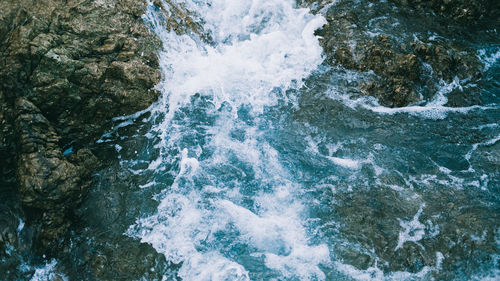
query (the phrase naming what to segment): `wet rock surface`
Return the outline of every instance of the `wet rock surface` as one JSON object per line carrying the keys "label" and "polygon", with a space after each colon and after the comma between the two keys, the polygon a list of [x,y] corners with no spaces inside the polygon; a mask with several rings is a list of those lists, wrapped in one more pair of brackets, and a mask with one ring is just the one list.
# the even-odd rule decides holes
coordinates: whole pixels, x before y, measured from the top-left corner
{"label": "wet rock surface", "polygon": [[[457,100],[450,101],[450,106],[463,106],[480,103],[476,88],[467,86],[475,83],[481,79],[481,73],[484,66],[478,57],[473,43],[480,40],[472,38],[476,30],[469,25],[456,22],[445,15],[456,17],[445,10],[438,9],[441,13],[424,14],[415,13],[413,1],[346,1],[300,1],[301,5],[310,7],[315,11],[324,14],[328,22],[317,34],[322,37],[320,42],[326,53],[326,64],[351,70],[368,77],[357,86],[358,94],[376,97],[383,106],[400,107],[429,101],[442,86],[456,81],[465,87]],[[484,1],[420,1],[427,3],[443,2],[454,9],[466,9],[470,6],[477,7],[476,12],[471,12],[474,16],[488,22],[493,28],[499,24],[494,11],[497,4],[490,6]],[[479,36],[483,41],[494,40],[494,36],[484,35],[483,31]],[[440,5],[422,5],[431,9]]]}
{"label": "wet rock surface", "polygon": [[4,202],[0,206],[0,245],[3,245],[7,241],[11,244],[15,244],[17,239],[16,231],[18,220],[17,222],[16,214],[21,212],[18,202],[15,183],[15,165],[14,152],[15,146],[13,142],[14,138],[14,133],[12,127],[12,119],[13,111],[6,102],[2,92],[0,92],[0,159],[3,159],[0,162],[0,202]]}
{"label": "wet rock surface", "polygon": [[3,22],[12,28],[6,34],[2,34],[2,49],[3,65],[1,74],[3,93],[9,97],[23,96],[35,104],[49,121],[53,123],[64,144],[86,142],[99,136],[105,129],[105,125],[113,117],[132,113],[145,108],[156,100],[157,94],[152,88],[160,79],[156,54],[159,44],[149,32],[140,17],[144,11],[146,4],[133,1],[68,1],[52,1],[42,4],[35,1],[7,1],[2,7]]}
{"label": "wet rock surface", "polygon": [[[50,256],[61,254],[69,241],[68,230],[71,224],[78,220],[73,211],[82,201],[91,183],[91,176],[101,164],[92,150],[93,143],[111,126],[113,117],[130,114],[146,108],[158,98],[158,92],[152,88],[159,82],[161,75],[158,69],[157,50],[161,47],[158,39],[149,32],[141,17],[147,7],[145,1],[30,1],[17,1],[3,0],[0,6],[0,141],[1,173],[0,183],[2,194],[0,232],[0,249],[4,258],[13,256],[9,247],[15,246],[21,251],[32,251]],[[19,229],[20,221],[24,224],[23,229]]]}
{"label": "wet rock surface", "polygon": [[[334,254],[341,263],[353,266],[357,270],[356,274],[366,274],[374,278],[412,280],[409,276],[397,278],[395,274],[399,272],[413,273],[415,280],[426,280],[432,276],[437,280],[470,280],[476,274],[486,272],[497,265],[499,216],[498,195],[500,158],[498,154],[497,129],[498,109],[480,117],[472,115],[453,115],[444,120],[417,122],[412,116],[398,115],[378,115],[363,109],[347,109],[340,101],[331,99],[327,94],[328,88],[323,86],[323,76],[306,84],[308,88],[301,98],[299,107],[294,114],[294,119],[305,123],[314,128],[312,135],[318,134],[318,150],[327,156],[332,149],[325,140],[338,140],[339,152],[355,159],[374,159],[375,167],[364,166],[359,170],[332,169],[331,172],[318,175],[324,179],[320,184],[331,184],[332,188],[325,188],[313,197],[321,199],[321,206],[331,206],[321,211],[319,217],[324,217],[325,234],[334,246]],[[492,124],[490,128],[472,126],[477,121],[486,124]],[[365,155],[359,156],[360,151],[366,151],[368,147],[376,147]],[[433,148],[436,144],[435,139],[439,139],[439,148]]]}
{"label": "wet rock surface", "polygon": [[112,166],[100,171],[98,180],[85,201],[75,212],[82,218],[82,224],[73,228],[72,239],[73,243],[67,250],[67,254],[60,260],[68,266],[69,277],[73,279],[92,280],[139,280],[143,278],[150,280],[161,280],[167,266],[171,266],[162,254],[157,253],[150,245],[124,235],[129,225],[133,224],[134,220],[142,214],[154,211],[150,206],[154,192],[153,190],[146,196],[139,196],[140,192],[137,186],[137,178],[129,172],[121,170],[117,167]]}
{"label": "wet rock surface", "polygon": [[56,252],[58,249],[56,245],[49,245],[53,241],[61,238],[71,221],[69,217],[75,205],[79,204],[90,182],[90,176],[97,163],[96,158],[89,149],[81,149],[75,154],[65,159],[61,150],[58,145],[59,137],[49,122],[33,104],[20,97],[16,102],[15,108],[18,115],[15,121],[17,148],[17,177],[20,200],[23,206],[33,210],[37,217],[41,211],[41,224],[39,237],[42,249]]}
{"label": "wet rock surface", "polygon": [[476,24],[481,21],[490,22],[493,20],[498,20],[500,16],[500,4],[498,1],[490,0],[476,0],[472,1],[462,0],[434,0],[430,1],[424,0],[392,0],[390,1],[401,7],[409,7],[413,10],[419,12],[437,14],[443,17],[467,24]]}
{"label": "wet rock surface", "polygon": [[[316,32],[325,51],[326,59],[323,66],[328,70],[306,82],[307,91],[301,96],[299,109],[294,113],[296,119],[326,131],[327,139],[359,139],[364,147],[378,143],[390,144],[388,148],[383,148],[392,158],[382,160],[378,154],[367,156],[388,163],[402,156],[403,162],[392,164],[391,168],[398,171],[379,176],[375,170],[365,169],[360,177],[348,173],[333,181],[325,174],[325,182],[333,182],[334,192],[327,190],[315,197],[331,207],[324,215],[337,224],[327,227],[325,232],[335,246],[335,254],[338,260],[353,267],[358,274],[379,278],[411,279],[410,275],[395,276],[399,272],[413,273],[415,280],[426,280],[424,272],[436,270],[432,275],[437,280],[469,280],[476,274],[498,264],[498,212],[497,179],[494,183],[484,180],[498,177],[499,158],[495,151],[499,144],[494,140],[480,142],[489,131],[485,128],[474,128],[470,124],[471,116],[449,116],[449,125],[444,120],[423,125],[399,115],[390,118],[353,108],[348,109],[338,100],[333,100],[328,91],[337,91],[353,99],[366,96],[375,97],[381,105],[389,107],[402,107],[410,105],[422,105],[432,100],[445,85],[455,84],[461,85],[448,94],[446,106],[457,107],[488,104],[497,100],[491,97],[482,100],[486,92],[498,90],[498,84],[494,85],[487,81],[498,78],[498,70],[488,73],[478,54],[479,46],[498,46],[498,33],[488,31],[498,27],[498,3],[485,1],[302,1],[302,4],[325,16],[329,23]],[[438,150],[431,156],[423,156],[433,149],[425,146],[433,136],[443,139]],[[490,115],[479,118],[483,124],[497,124],[498,111],[492,111]],[[342,144],[344,151],[356,146],[345,140]],[[463,181],[473,172],[477,181],[469,183]],[[438,171],[433,165],[445,166]],[[416,239],[416,243],[400,237]],[[404,126],[411,126],[410,134]],[[370,173],[374,176],[377,180],[370,180]],[[415,136],[420,131],[423,137]],[[405,151],[405,142],[410,149]]]}

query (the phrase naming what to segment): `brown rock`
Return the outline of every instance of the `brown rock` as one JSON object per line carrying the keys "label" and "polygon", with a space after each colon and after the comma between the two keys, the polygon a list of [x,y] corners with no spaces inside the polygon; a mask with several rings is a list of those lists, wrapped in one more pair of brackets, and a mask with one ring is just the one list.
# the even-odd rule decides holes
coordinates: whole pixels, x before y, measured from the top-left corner
{"label": "brown rock", "polygon": [[91,168],[96,162],[96,158],[88,151],[83,150],[75,163],[71,163],[64,158],[58,145],[59,137],[49,122],[32,103],[20,97],[16,102],[17,117],[15,121],[15,127],[17,135],[17,144],[18,149],[17,162],[17,171],[18,189],[21,203],[26,207],[42,211],[40,237],[42,245],[45,246],[61,237],[69,225],[69,221],[66,217],[74,205],[80,202],[85,190],[88,186]]}
{"label": "brown rock", "polygon": [[[20,201],[27,211],[28,223],[39,229],[40,248],[50,248],[54,251],[70,224],[72,211],[81,201],[89,184],[90,175],[99,166],[94,155],[86,148],[108,129],[113,117],[130,114],[147,107],[157,99],[159,93],[151,89],[161,80],[156,53],[160,46],[159,40],[148,30],[141,17],[146,7],[146,1],[118,0],[91,1],[57,0],[44,1],[22,0],[4,0],[0,6],[0,137],[0,154],[3,158],[0,184],[18,195]],[[63,157],[62,148],[71,145],[75,153]]]}
{"label": "brown rock", "polygon": [[[393,107],[400,107],[420,103],[424,99],[430,99],[439,89],[443,81],[448,84],[456,78],[473,82],[481,78],[482,64],[476,55],[475,51],[454,40],[421,39],[416,37],[418,27],[409,27],[403,25],[407,15],[411,10],[412,3],[426,1],[399,1],[400,11],[389,3],[372,2],[370,7],[364,2],[346,0],[336,3],[326,12],[327,24],[315,33],[323,38],[319,41],[323,47],[327,57],[326,62],[331,65],[358,72],[366,77],[365,81],[359,84],[359,93],[376,97],[382,105]],[[333,1],[300,1],[300,5],[312,5],[316,12]],[[392,18],[398,25],[387,23],[384,27],[374,26],[372,19]],[[469,96],[474,95],[474,90],[470,89],[461,96]],[[454,102],[449,104],[462,106],[473,98],[463,102]],[[427,29],[423,26],[419,32],[428,33]],[[458,5],[448,1],[446,5]],[[439,15],[437,20],[444,18]],[[461,2],[464,6],[469,4]],[[376,75],[365,75],[372,73]]]}

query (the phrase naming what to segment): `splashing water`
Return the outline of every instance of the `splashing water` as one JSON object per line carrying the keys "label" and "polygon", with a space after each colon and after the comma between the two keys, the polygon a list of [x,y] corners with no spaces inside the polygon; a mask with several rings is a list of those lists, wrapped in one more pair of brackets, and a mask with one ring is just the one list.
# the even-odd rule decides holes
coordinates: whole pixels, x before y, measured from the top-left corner
{"label": "splashing water", "polygon": [[232,1],[216,0],[211,2],[187,1],[183,3],[193,14],[205,21],[204,27],[213,37],[213,44],[207,44],[195,34],[179,35],[159,24],[158,12],[151,8],[145,18],[153,24],[153,28],[163,41],[164,50],[159,56],[165,80],[158,86],[162,93],[160,101],[151,108],[153,119],[160,120],[152,130],[161,140],[156,144],[161,153],[147,168],[156,172],[168,170],[167,166],[178,166],[173,184],[156,196],[159,204],[156,214],[137,220],[127,233],[151,245],[173,263],[183,263],[178,275],[185,280],[247,280],[281,276],[306,280],[324,280],[325,276],[319,266],[330,261],[327,245],[310,243],[308,228],[304,225],[307,209],[299,198],[301,186],[280,162],[278,153],[269,142],[275,124],[266,119],[264,112],[281,103],[294,103],[286,95],[287,89],[300,87],[303,79],[322,62],[322,51],[313,32],[325,23],[324,17],[311,15],[307,9],[295,9],[293,1]]}
{"label": "splashing water", "polygon": [[[159,55],[164,80],[157,86],[161,93],[159,100],[149,108],[130,116],[116,118],[117,126],[99,142],[110,142],[128,138],[116,132],[139,123],[148,128],[146,133],[132,136],[138,142],[114,144],[122,168],[141,179],[137,189],[144,194],[156,193],[154,211],[146,208],[124,234],[151,245],[174,266],[161,273],[166,281],[175,276],[185,280],[429,280],[454,266],[455,246],[469,238],[482,249],[481,258],[490,259],[497,249],[490,247],[493,236],[497,235],[494,218],[480,215],[495,208],[498,170],[494,169],[495,157],[492,147],[498,144],[498,105],[494,96],[484,104],[461,107],[448,107],[448,97],[472,85],[457,78],[448,83],[442,82],[431,99],[422,104],[398,108],[383,107],[371,98],[351,96],[342,78],[354,81],[362,76],[346,71],[335,73],[322,63],[324,58],[314,31],[325,24],[325,19],[286,0],[255,1],[162,1],[162,9],[150,4],[144,19],[163,42],[163,50]],[[181,25],[194,22],[200,26],[181,32],[169,29],[163,15],[174,16],[180,9],[187,11],[179,21]],[[487,264],[484,276],[493,274]],[[479,225],[492,225],[487,229],[478,229]],[[459,224],[463,233],[454,229]],[[489,69],[496,69],[495,60]]]}
{"label": "splashing water", "polygon": [[46,281],[55,280],[68,281],[67,277],[61,274],[56,272],[55,269],[57,265],[57,261],[54,259],[50,260],[52,261],[46,263],[45,266],[42,266],[35,269],[35,272],[30,281]]}
{"label": "splashing water", "polygon": [[[422,90],[420,102],[401,108],[386,107],[360,91],[360,85],[376,76],[373,72],[360,72],[332,65],[319,45],[314,32],[337,15],[342,22],[357,15],[359,27],[369,36],[387,35],[395,39],[411,36],[435,37],[441,34],[426,30],[434,21],[415,29],[413,16],[398,11],[392,1],[198,0],[149,0],[144,21],[161,40],[163,48],[158,55],[163,78],[157,88],[162,94],[151,107],[130,116],[115,117],[113,128],[97,141],[95,154],[101,153],[107,164],[94,175],[94,182],[82,205],[74,211],[80,222],[73,225],[69,245],[54,259],[26,257],[22,244],[32,238],[31,226],[21,220],[12,224],[20,246],[6,244],[0,270],[12,280],[261,280],[498,280],[500,275],[500,108],[500,54],[497,41],[479,39],[466,45],[475,50],[484,67],[479,79],[459,78],[443,81],[425,78],[433,75],[432,65],[423,63],[422,76],[433,86]],[[350,45],[363,38],[346,33]],[[309,5],[318,15],[297,5]],[[417,18],[421,21],[433,21],[434,17]],[[72,154],[72,147],[63,153]]]}

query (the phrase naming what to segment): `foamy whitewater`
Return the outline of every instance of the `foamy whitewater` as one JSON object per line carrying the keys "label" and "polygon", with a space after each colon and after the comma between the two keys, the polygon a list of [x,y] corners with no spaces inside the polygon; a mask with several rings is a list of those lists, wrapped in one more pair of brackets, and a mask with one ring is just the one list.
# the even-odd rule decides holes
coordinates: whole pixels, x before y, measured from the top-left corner
{"label": "foamy whitewater", "polygon": [[[102,160],[80,205],[75,207],[68,235],[61,238],[60,247],[45,253],[36,253],[33,238],[41,234],[26,215],[0,217],[0,280],[88,280],[195,281],[341,281],[500,280],[500,51],[497,28],[479,25],[471,35],[468,28],[443,26],[431,15],[408,14],[409,8],[398,8],[394,1],[349,0],[150,0],[142,22],[161,39],[162,49],[158,55],[163,80],[155,87],[161,95],[150,107],[129,116],[114,117],[111,129],[89,148]],[[380,34],[400,44],[393,45],[395,57],[411,51],[413,42],[426,43],[431,51],[457,45],[449,50],[468,50],[458,56],[451,54],[447,72],[466,64],[481,73],[472,77],[438,75],[439,70],[422,61],[420,81],[414,81],[420,100],[405,107],[391,108],[361,90],[373,81],[381,82],[374,71],[356,71],[335,63],[337,45],[371,52],[370,38],[376,40]],[[62,156],[72,160],[79,147],[65,149]],[[429,61],[447,59],[439,53]],[[8,176],[16,171],[3,167]],[[379,43],[373,45],[376,59]],[[10,211],[10,203],[0,212]]]}
{"label": "foamy whitewater", "polygon": [[[178,35],[162,26],[157,12],[151,9],[144,20],[153,24],[153,29],[163,41],[164,50],[159,56],[165,80],[158,86],[163,96],[151,109],[154,118],[162,120],[152,128],[160,140],[157,144],[160,156],[147,167],[155,172],[168,170],[164,167],[176,162],[178,166],[172,186],[166,187],[156,198],[159,203],[157,213],[138,220],[126,233],[151,245],[173,263],[183,263],[178,275],[185,280],[250,280],[249,271],[253,268],[267,268],[273,275],[302,280],[324,280],[325,276],[319,265],[330,263],[329,250],[325,244],[311,243],[304,219],[307,215],[307,207],[300,201],[299,192],[302,188],[278,159],[277,151],[268,143],[267,136],[274,126],[262,116],[266,109],[281,103],[294,102],[285,95],[287,89],[300,87],[304,78],[322,62],[322,50],[313,32],[327,21],[322,17],[311,15],[307,9],[296,9],[293,1],[276,0],[266,1],[187,1],[183,3],[194,16],[205,20],[204,31],[212,35],[213,44],[204,43],[197,34]],[[195,136],[199,139],[192,143],[186,140]],[[229,245],[222,245],[222,240],[229,240]],[[236,251],[240,254],[236,256],[230,251]],[[198,112],[192,115],[194,107]]]}
{"label": "foamy whitewater", "polygon": [[[165,257],[170,266],[162,272],[164,281],[176,277],[183,280],[431,280],[434,273],[440,273],[450,254],[441,249],[441,235],[446,231],[457,232],[446,225],[448,208],[452,210],[457,202],[435,202],[434,192],[443,192],[439,198],[468,198],[463,193],[474,191],[489,198],[494,194],[497,170],[483,165],[478,153],[498,143],[498,105],[494,100],[478,106],[447,107],[448,96],[473,85],[457,78],[449,83],[441,82],[433,97],[419,104],[396,109],[381,106],[372,98],[355,98],[333,80],[326,89],[317,92],[329,100],[312,101],[313,107],[309,110],[300,93],[310,90],[305,83],[325,74],[323,52],[313,31],[327,23],[322,15],[314,15],[291,0],[245,1],[163,1],[161,9],[151,3],[143,19],[162,40],[163,50],[159,55],[164,80],[157,86],[162,96],[149,108],[130,116],[116,118],[117,125],[98,142],[112,142],[122,168],[141,179],[137,189],[144,194],[154,189],[155,211],[148,211],[137,218],[124,234],[151,246]],[[186,33],[170,30],[162,15],[173,16],[181,7],[188,18],[176,20],[199,24],[197,29]],[[495,69],[498,52],[477,51],[488,69]],[[148,128],[145,134],[122,136],[118,131],[138,123]],[[469,236],[479,242],[488,240],[500,230],[488,231],[479,229]],[[132,149],[118,140],[147,138]],[[333,109],[326,116],[314,106],[330,102]],[[486,266],[485,273],[473,276],[488,278],[499,275]],[[348,72],[352,80],[360,78]]]}

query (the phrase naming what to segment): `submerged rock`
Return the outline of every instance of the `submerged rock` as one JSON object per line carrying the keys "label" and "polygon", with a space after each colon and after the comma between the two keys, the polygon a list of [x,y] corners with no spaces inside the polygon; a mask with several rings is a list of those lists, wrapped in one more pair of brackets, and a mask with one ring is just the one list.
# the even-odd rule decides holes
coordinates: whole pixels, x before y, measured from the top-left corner
{"label": "submerged rock", "polygon": [[[324,13],[328,22],[323,28],[317,31],[317,35],[321,36],[320,42],[326,54],[325,63],[332,66],[339,66],[359,73],[370,78],[358,85],[359,94],[376,97],[382,105],[393,107],[401,107],[413,104],[418,104],[431,99],[440,88],[456,80],[463,84],[473,84],[480,79],[483,66],[474,49],[467,43],[453,38],[453,30],[467,28],[467,26],[460,27],[455,23],[451,29],[450,20],[440,15],[430,16],[412,14],[412,6],[398,1],[398,6],[387,2],[342,0],[344,1],[301,1],[300,4],[310,6],[314,11]],[[457,106],[478,103],[477,98],[469,98],[477,94],[472,86],[463,96],[464,101],[455,101],[453,105]]]}
{"label": "submerged rock", "polygon": [[417,11],[422,11],[434,13],[444,17],[459,21],[466,24],[473,24],[483,20],[487,21],[500,18],[500,2],[493,0],[434,0],[430,1],[426,0],[390,0],[397,5],[403,7],[410,7]]}

